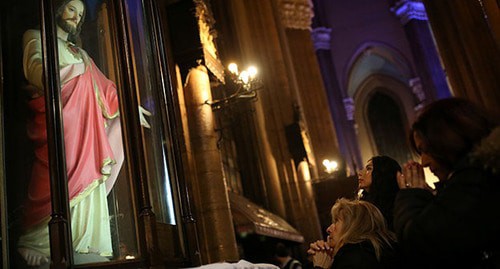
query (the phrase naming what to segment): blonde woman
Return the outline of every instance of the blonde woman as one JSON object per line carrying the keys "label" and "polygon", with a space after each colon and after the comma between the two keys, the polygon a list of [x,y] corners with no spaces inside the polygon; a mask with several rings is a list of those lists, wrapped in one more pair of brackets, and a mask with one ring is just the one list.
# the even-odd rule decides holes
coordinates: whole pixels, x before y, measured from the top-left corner
{"label": "blonde woman", "polygon": [[350,200],[342,198],[338,200],[332,208],[331,212],[332,216],[332,223],[327,229],[328,237],[327,242],[320,240],[310,244],[310,248],[308,252],[312,257],[315,268],[324,268],[341,269],[345,268],[358,269],[370,269],[397,268],[398,258],[394,251],[395,237],[387,228],[383,215],[374,205],[366,201],[354,200]]}

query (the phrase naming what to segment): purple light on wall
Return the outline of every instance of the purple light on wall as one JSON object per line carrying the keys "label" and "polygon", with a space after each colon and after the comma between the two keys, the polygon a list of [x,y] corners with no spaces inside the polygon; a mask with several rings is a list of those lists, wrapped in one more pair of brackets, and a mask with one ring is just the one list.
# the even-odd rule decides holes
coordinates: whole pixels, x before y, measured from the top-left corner
{"label": "purple light on wall", "polygon": [[422,2],[410,1],[399,1],[391,10],[400,20],[403,25],[410,21],[414,19],[419,20],[426,21],[428,20],[424,5]]}

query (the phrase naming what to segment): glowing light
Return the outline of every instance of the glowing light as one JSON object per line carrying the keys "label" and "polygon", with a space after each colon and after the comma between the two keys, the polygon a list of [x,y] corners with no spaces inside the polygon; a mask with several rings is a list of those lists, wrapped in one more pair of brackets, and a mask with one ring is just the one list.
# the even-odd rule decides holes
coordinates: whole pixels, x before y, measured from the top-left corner
{"label": "glowing light", "polygon": [[239,78],[244,84],[248,84],[249,80],[249,72],[247,71],[242,71],[240,74]]}
{"label": "glowing light", "polygon": [[251,79],[252,77],[252,79],[257,75],[258,71],[256,67],[252,66],[251,66],[250,67],[249,66],[247,70],[248,72]]}
{"label": "glowing light", "polygon": [[230,63],[228,66],[228,70],[233,74],[237,75],[238,73],[238,68],[237,64],[233,63]]}
{"label": "glowing light", "polygon": [[325,168],[325,172],[330,173],[328,174],[332,173],[338,169],[338,163],[335,161],[331,161],[327,159],[324,159],[322,163]]}
{"label": "glowing light", "polygon": [[230,63],[227,67],[226,74],[231,82],[227,84],[223,83],[225,88],[229,89],[228,93],[231,92],[230,94],[223,98],[210,100],[210,98],[205,98],[204,104],[210,105],[212,108],[212,110],[216,110],[221,109],[235,103],[232,101],[244,99],[249,100],[255,100],[257,96],[257,90],[262,89],[263,85],[262,81],[257,77],[258,69],[254,66],[250,66],[245,70],[239,70],[237,63]]}

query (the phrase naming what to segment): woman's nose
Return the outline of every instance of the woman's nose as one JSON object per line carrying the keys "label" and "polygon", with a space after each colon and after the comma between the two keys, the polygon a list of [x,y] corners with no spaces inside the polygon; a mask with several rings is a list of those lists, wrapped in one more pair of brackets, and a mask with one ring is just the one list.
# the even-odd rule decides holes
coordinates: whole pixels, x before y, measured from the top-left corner
{"label": "woman's nose", "polygon": [[326,232],[329,234],[331,234],[333,231],[333,224],[331,224],[328,228],[327,226]]}

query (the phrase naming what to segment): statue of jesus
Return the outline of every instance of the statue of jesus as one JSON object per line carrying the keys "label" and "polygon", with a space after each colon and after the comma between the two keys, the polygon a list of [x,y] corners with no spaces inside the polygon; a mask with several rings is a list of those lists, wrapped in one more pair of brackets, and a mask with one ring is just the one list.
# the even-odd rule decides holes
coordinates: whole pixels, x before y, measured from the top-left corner
{"label": "statue of jesus", "polygon": [[[85,18],[85,3],[81,0],[62,0],[56,12],[59,63],[61,87],[62,110],[70,208],[73,248],[76,253],[90,253],[104,257],[112,257],[112,249],[107,194],[112,187],[124,158],[121,137],[117,92],[115,84],[102,73],[84,50],[75,45],[76,40]],[[28,125],[28,135],[35,145],[35,158],[28,190],[28,197],[24,207],[23,232],[18,242],[18,250],[29,266],[37,266],[49,262],[50,250],[48,228],[51,210],[50,185],[44,89],[42,72],[43,68],[40,30],[27,30],[23,37],[24,54],[23,58],[24,74],[29,84],[31,99],[28,104],[34,115]]]}

